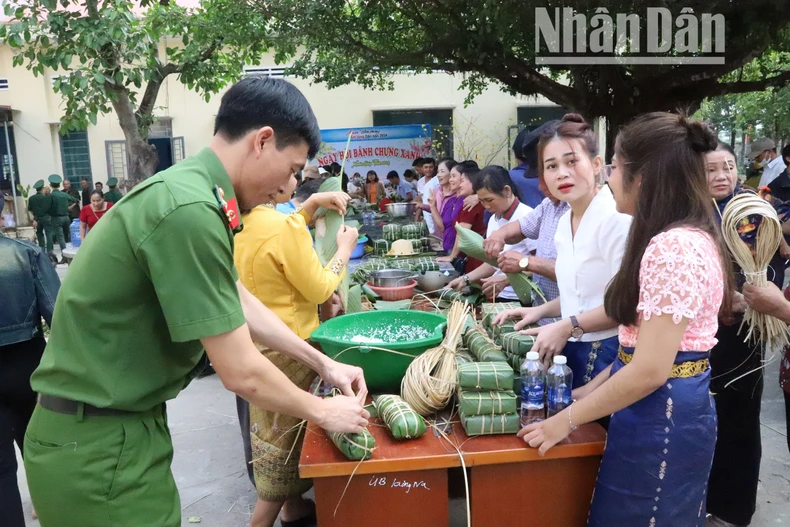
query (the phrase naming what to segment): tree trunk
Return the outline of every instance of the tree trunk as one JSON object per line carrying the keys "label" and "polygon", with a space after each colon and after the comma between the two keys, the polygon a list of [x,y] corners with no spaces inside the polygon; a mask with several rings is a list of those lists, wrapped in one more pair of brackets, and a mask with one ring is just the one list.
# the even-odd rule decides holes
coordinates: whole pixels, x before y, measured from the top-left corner
{"label": "tree trunk", "polygon": [[123,131],[126,139],[128,159],[128,177],[124,185],[127,191],[154,174],[159,161],[155,147],[149,144],[146,139],[141,135],[134,108],[127,91],[123,86],[115,90],[116,98],[112,103],[119,120],[119,124]]}
{"label": "tree trunk", "polygon": [[733,127],[731,130],[730,146],[734,151],[736,140],[736,129]]}

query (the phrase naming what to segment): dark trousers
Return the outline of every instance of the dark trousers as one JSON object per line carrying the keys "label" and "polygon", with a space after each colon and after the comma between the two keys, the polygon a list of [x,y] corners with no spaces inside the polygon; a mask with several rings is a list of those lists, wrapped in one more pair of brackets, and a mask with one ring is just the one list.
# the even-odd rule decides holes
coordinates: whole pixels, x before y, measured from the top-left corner
{"label": "dark trousers", "polygon": [[786,415],[787,439],[788,447],[789,452],[790,450],[790,393],[786,391],[783,391],[784,396]]}
{"label": "dark trousers", "polygon": [[237,395],[236,400],[237,413],[241,431],[247,473],[251,482],[255,487],[254,473],[252,461],[252,456],[250,430],[250,416],[249,403],[245,400]]}
{"label": "dark trousers", "polygon": [[[760,414],[764,381],[761,349],[743,342],[743,336],[738,334],[739,322],[731,326],[720,325],[717,334],[718,343],[711,353],[711,390],[714,394],[718,421],[718,433],[707,496],[707,511],[725,521],[739,525],[749,525],[755,511],[761,455]],[[754,371],[727,386],[730,381],[750,371]]]}
{"label": "dark trousers", "polygon": [[20,494],[17,484],[17,465],[14,447],[14,441],[22,451],[25,431],[36,404],[36,395],[30,387],[30,376],[38,366],[46,343],[41,336],[28,341],[0,347],[0,518],[4,518],[2,525],[6,527],[25,527],[25,523]]}

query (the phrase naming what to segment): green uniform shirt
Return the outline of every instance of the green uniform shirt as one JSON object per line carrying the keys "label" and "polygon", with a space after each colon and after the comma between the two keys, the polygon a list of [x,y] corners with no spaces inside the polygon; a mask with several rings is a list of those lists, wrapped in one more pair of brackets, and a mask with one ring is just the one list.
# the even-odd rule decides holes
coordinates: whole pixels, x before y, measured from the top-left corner
{"label": "green uniform shirt", "polygon": [[[136,411],[146,410],[175,397],[187,385],[203,351],[199,338],[219,335],[240,327],[245,321],[237,291],[233,254],[233,234],[213,192],[215,184],[224,190],[226,201],[234,197],[232,183],[215,153],[208,148],[140,184],[105,214],[86,237],[57,298],[51,334],[41,362],[30,381],[35,392],[67,398],[102,407]],[[112,287],[104,287],[95,280],[102,276],[113,276]]]}
{"label": "green uniform shirt", "polygon": [[111,190],[104,194],[104,200],[108,202],[116,203],[121,199],[122,195],[119,190]]}
{"label": "green uniform shirt", "polygon": [[68,216],[69,212],[68,208],[71,203],[78,202],[73,197],[58,189],[53,189],[50,195],[52,202],[49,214],[52,216]]}
{"label": "green uniform shirt", "polygon": [[29,197],[28,202],[28,209],[33,215],[36,221],[41,221],[43,217],[49,214],[52,204],[52,200],[51,195],[46,195],[41,191]]}

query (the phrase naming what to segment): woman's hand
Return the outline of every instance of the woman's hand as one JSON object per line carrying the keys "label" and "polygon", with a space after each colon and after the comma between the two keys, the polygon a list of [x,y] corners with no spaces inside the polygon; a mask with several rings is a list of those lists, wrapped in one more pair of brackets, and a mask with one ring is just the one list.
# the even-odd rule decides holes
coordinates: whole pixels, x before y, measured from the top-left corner
{"label": "woman's hand", "polygon": [[334,293],[325,303],[321,304],[319,317],[321,322],[324,322],[341,314],[342,308],[342,301],[338,293]]}
{"label": "woman's hand", "polygon": [[554,356],[561,353],[571,335],[570,319],[565,319],[542,327],[521,331],[522,334],[535,336],[536,339],[531,351],[535,351],[539,353],[541,360],[546,368],[550,367]]}
{"label": "woman's hand", "polygon": [[516,273],[524,271],[520,265],[520,261],[526,256],[514,250],[512,250],[499,254],[497,264],[500,270],[506,273]]}
{"label": "woman's hand", "polygon": [[785,321],[787,320],[788,302],[781,290],[775,285],[769,282],[766,286],[760,287],[748,283],[744,285],[743,294],[745,300],[749,307],[760,313],[774,316]]}
{"label": "woman's hand", "polygon": [[445,289],[453,289],[457,291],[462,291],[467,285],[464,277],[458,277],[453,280],[445,286]]}
{"label": "woman's hand", "polygon": [[497,234],[497,230],[491,234],[491,236],[485,239],[483,244],[486,255],[490,258],[497,258],[504,249],[505,243],[504,239],[501,239]]}
{"label": "woman's hand", "polygon": [[586,384],[576,389],[572,390],[572,400],[576,401],[581,399],[589,395],[592,391],[590,384]]}
{"label": "woman's hand", "polygon": [[428,197],[428,203],[432,211],[433,210],[439,210],[437,209],[436,198],[433,194]]}
{"label": "woman's hand", "polygon": [[497,315],[492,321],[492,325],[500,325],[510,319],[522,319],[515,325],[515,329],[518,330],[522,327],[533,323],[541,319],[542,317],[539,307],[529,307],[527,308],[519,308],[505,311]]}
{"label": "woman's hand", "polygon": [[471,211],[475,206],[479,204],[479,199],[476,194],[472,194],[464,199],[463,206],[463,210],[467,211]]}
{"label": "woman's hand", "polygon": [[510,284],[506,275],[496,275],[481,280],[482,291],[485,296],[490,299],[495,299],[498,294]]}
{"label": "woman's hand", "polygon": [[310,204],[312,209],[316,209],[320,207],[339,212],[341,214],[345,215],[346,211],[346,207],[351,198],[346,192],[320,192],[312,195],[303,205],[304,208],[309,208],[304,205]]}
{"label": "woman's hand", "polygon": [[540,455],[544,455],[548,450],[568,436],[571,432],[567,409],[545,420],[528,425],[520,430],[516,435],[523,439],[530,447],[537,448]]}
{"label": "woman's hand", "polygon": [[336,237],[336,242],[339,249],[345,249],[349,251],[349,255],[357,245],[359,236],[357,229],[349,226],[344,226],[338,230]]}

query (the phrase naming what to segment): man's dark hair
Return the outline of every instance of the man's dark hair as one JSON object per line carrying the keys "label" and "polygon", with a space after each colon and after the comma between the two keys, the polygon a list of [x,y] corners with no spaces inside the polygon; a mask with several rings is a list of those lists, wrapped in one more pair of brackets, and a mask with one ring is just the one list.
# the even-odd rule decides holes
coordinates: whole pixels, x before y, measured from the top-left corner
{"label": "man's dark hair", "polygon": [[308,146],[308,157],[313,158],[321,145],[320,130],[315,116],[306,98],[296,87],[284,80],[265,77],[246,77],[232,86],[223,96],[215,122],[214,135],[219,134],[228,141],[235,142],[251,131],[266,126],[274,128],[277,148],[281,149],[305,141]]}
{"label": "man's dark hair", "polygon": [[416,178],[416,174],[410,169],[406,169],[403,175],[404,179],[415,178]]}
{"label": "man's dark hair", "polygon": [[334,175],[339,175],[342,167],[339,163],[335,162],[334,162],[330,165],[330,170],[328,171]]}
{"label": "man's dark hair", "polygon": [[299,201],[302,202],[306,201],[309,197],[316,193],[322,184],[323,184],[324,180],[320,178],[316,179],[314,178],[312,179],[305,180],[305,182],[296,189],[293,197]]}
{"label": "man's dark hair", "polygon": [[424,163],[424,158],[420,157],[418,157],[418,158],[414,160],[412,166],[414,167],[419,166],[421,167]]}
{"label": "man's dark hair", "polygon": [[388,172],[387,177],[388,180],[396,179],[400,179],[400,177],[397,171],[393,170]]}
{"label": "man's dark hair", "polygon": [[428,164],[436,164],[434,158],[430,157],[428,157],[422,159],[422,163],[423,165]]}
{"label": "man's dark hair", "polygon": [[83,176],[82,178],[81,176],[81,181],[85,181],[83,182],[89,183],[89,178],[85,176]]}

